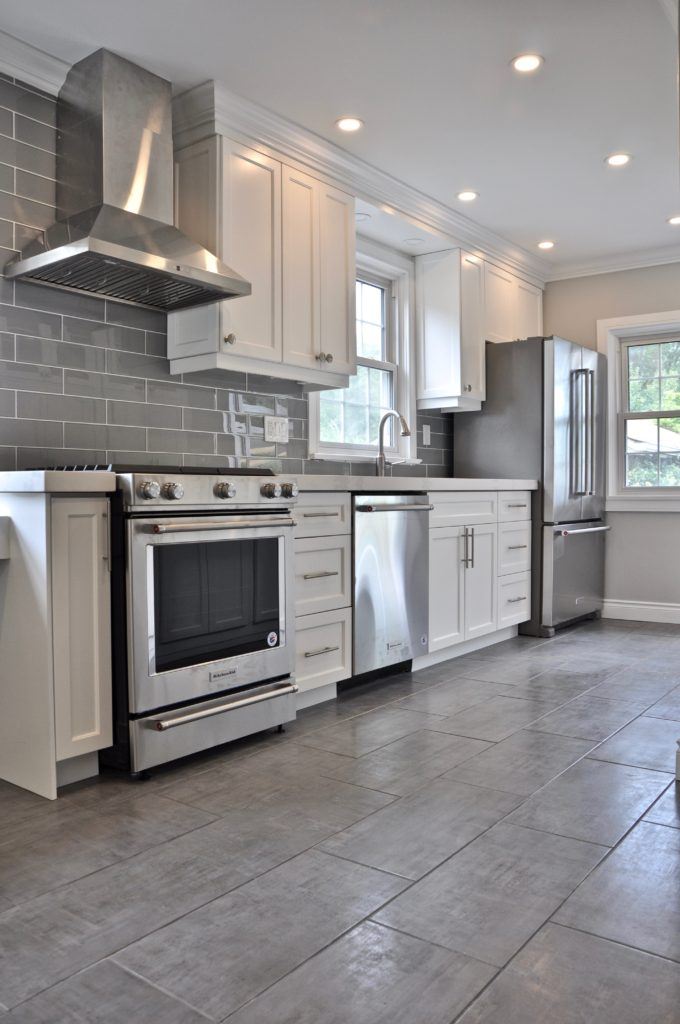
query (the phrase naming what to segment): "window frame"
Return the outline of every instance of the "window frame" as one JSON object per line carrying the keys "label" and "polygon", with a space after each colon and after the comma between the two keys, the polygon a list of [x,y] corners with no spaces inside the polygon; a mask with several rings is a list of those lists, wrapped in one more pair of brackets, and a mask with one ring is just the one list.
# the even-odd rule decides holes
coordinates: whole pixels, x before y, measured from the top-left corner
{"label": "window frame", "polygon": [[[358,357],[357,364],[393,371],[393,407],[402,412],[411,428],[411,437],[393,437],[393,443],[384,445],[387,462],[417,464],[417,440],[413,340],[413,310],[415,279],[415,267],[413,259],[367,239],[357,239],[356,269],[355,280],[377,285],[385,289],[385,323],[387,360],[381,361]],[[310,460],[326,460],[346,462],[374,461],[378,454],[378,446],[368,446],[344,444],[330,444],[320,440],[320,391],[309,393],[309,435],[308,456]]]}
{"label": "window frame", "polygon": [[639,420],[680,418],[680,409],[658,409],[636,412],[630,410],[629,384],[630,385],[628,350],[634,347],[675,342],[680,342],[680,332],[639,338],[634,337],[621,339],[619,347],[621,367],[620,379],[621,387],[620,404],[618,414],[618,428],[619,476],[622,493],[636,495],[651,493],[658,495],[680,496],[680,486],[649,487],[633,486],[627,483],[626,444],[626,425],[629,420]]}

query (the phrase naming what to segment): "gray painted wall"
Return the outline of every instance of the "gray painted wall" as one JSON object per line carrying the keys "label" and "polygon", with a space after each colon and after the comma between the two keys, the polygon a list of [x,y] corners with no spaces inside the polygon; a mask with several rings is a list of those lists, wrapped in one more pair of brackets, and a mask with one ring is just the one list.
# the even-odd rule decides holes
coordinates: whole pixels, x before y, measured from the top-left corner
{"label": "gray painted wall", "polygon": [[[372,465],[307,460],[308,404],[299,384],[254,375],[204,373],[171,378],[166,357],[165,315],[83,294],[61,291],[28,282],[9,283],[0,276],[0,470],[55,464],[105,463],[270,466],[282,472],[374,473]],[[54,221],[55,167],[55,100],[0,74],[0,266],[41,229]],[[452,473],[452,418],[435,414],[417,417],[420,467],[393,467],[394,475],[444,476]],[[263,416],[268,413],[289,417],[291,438],[287,445],[264,442]],[[423,424],[431,425],[431,447],[421,448]]]}
{"label": "gray painted wall", "polygon": [[[544,295],[544,321],[546,334],[557,334],[591,347],[596,348],[596,320],[607,318],[680,309],[680,263],[548,283]],[[646,602],[680,604],[680,513],[646,513],[622,512],[610,514],[608,518],[612,528],[607,540],[606,575],[605,591],[607,599]]]}

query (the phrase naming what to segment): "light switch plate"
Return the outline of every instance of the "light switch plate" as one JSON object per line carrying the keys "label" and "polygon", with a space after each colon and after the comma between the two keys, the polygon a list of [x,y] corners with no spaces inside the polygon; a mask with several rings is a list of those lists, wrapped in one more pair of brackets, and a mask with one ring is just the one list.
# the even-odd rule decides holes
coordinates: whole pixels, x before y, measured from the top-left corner
{"label": "light switch plate", "polygon": [[285,443],[289,441],[289,423],[287,417],[264,416],[264,431],[265,441]]}
{"label": "light switch plate", "polygon": [[431,444],[431,440],[430,433],[431,429],[429,425],[425,424],[423,426],[423,446],[428,446]]}

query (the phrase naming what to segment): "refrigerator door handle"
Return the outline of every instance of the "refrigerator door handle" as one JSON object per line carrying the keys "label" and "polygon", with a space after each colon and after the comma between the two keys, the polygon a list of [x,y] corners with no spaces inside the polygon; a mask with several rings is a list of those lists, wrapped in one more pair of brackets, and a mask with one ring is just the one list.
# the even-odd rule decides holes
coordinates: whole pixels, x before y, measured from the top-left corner
{"label": "refrigerator door handle", "polygon": [[582,497],[587,494],[588,466],[587,461],[588,439],[588,409],[587,370],[578,369],[571,371],[570,434],[570,445],[572,494],[576,497]]}
{"label": "refrigerator door handle", "polygon": [[562,537],[586,535],[589,534],[607,532],[611,531],[612,527],[608,525],[604,526],[592,527],[574,530],[565,529],[561,527],[554,527],[554,532],[559,533]]}
{"label": "refrigerator door handle", "polygon": [[587,372],[587,386],[588,408],[587,425],[588,423],[588,467],[587,492],[589,496],[594,495],[595,491],[595,390],[595,376],[594,371],[589,369]]}

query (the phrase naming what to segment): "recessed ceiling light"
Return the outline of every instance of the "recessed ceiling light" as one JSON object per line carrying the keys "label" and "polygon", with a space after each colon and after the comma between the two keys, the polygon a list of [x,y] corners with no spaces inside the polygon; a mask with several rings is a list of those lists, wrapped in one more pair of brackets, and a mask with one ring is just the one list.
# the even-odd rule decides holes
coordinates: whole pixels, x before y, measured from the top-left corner
{"label": "recessed ceiling light", "polygon": [[513,68],[520,73],[529,73],[537,70],[544,63],[544,58],[537,54],[531,53],[517,55],[511,62]]}
{"label": "recessed ceiling light", "polygon": [[668,224],[673,225],[680,225],[680,215],[674,215],[669,218],[668,219]]}
{"label": "recessed ceiling light", "polygon": [[610,166],[615,167],[619,167],[627,165],[630,161],[632,157],[627,153],[622,152],[610,154],[606,159],[606,163]]}
{"label": "recessed ceiling light", "polygon": [[363,127],[364,123],[360,118],[353,116],[344,116],[336,120],[336,126],[341,130],[345,132],[354,132],[359,130]]}
{"label": "recessed ceiling light", "polygon": [[474,200],[478,197],[478,193],[472,190],[464,190],[457,193],[457,198],[461,201],[465,202],[469,202]]}
{"label": "recessed ceiling light", "polygon": [[372,217],[371,213],[365,212],[355,212],[355,218],[356,222],[363,222],[370,221]]}
{"label": "recessed ceiling light", "polygon": [[545,250],[549,250],[553,248],[555,244],[553,240],[543,240],[538,243],[538,248]]}

